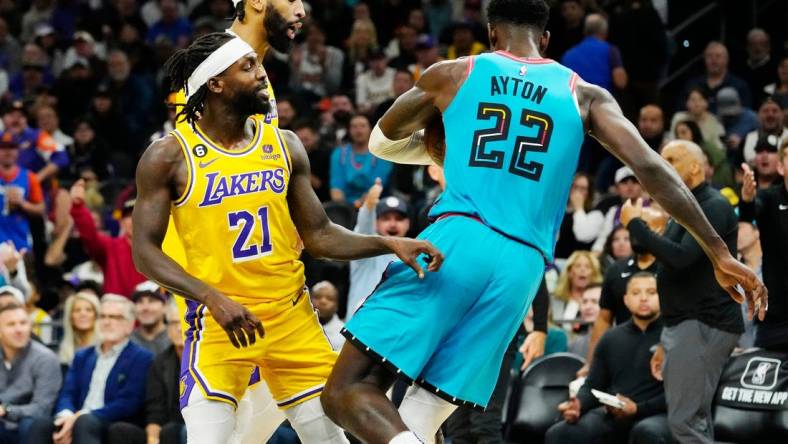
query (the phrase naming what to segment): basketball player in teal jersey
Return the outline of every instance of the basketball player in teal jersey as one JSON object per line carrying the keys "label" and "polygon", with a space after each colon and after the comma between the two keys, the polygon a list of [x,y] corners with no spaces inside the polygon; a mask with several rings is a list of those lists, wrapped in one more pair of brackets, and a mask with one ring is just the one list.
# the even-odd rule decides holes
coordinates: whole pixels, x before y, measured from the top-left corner
{"label": "basketball player in teal jersey", "polygon": [[[485,409],[495,385],[504,352],[526,312],[542,279],[545,263],[552,261],[555,243],[584,136],[589,133],[634,171],[647,192],[694,235],[712,262],[719,284],[741,303],[745,296],[762,319],[766,308],[767,290],[751,270],[733,258],[674,169],[648,147],[609,93],[580,79],[574,72],[549,59],[541,58],[550,37],[545,28],[549,12],[544,0],[491,0],[488,7],[489,38],[495,52],[436,64],[425,72],[415,87],[399,98],[377,124],[370,142],[371,151],[381,157],[402,163],[429,163],[430,157],[414,135],[442,114],[446,137],[444,164],[447,188],[429,214],[436,222],[419,235],[444,251],[446,259],[440,271],[419,280],[400,262],[391,263],[378,286],[342,332],[348,338],[321,397],[326,412],[334,421],[364,442],[372,444],[430,442],[436,430],[457,404]],[[420,388],[409,392],[398,411],[384,394],[397,376],[415,382]]]}

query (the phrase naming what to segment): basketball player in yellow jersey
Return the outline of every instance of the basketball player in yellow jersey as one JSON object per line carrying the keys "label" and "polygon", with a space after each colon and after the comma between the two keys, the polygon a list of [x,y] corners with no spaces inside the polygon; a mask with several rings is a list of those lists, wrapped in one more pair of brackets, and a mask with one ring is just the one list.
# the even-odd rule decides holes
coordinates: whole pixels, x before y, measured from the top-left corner
{"label": "basketball player in yellow jersey", "polygon": [[[240,37],[250,45],[262,59],[270,46],[281,53],[287,53],[305,15],[302,0],[233,0],[235,15],[233,22],[227,32]],[[229,440],[230,444],[261,444],[266,442],[285,418],[277,408],[271,397],[269,389],[259,378],[259,370],[254,370],[251,377],[249,389],[242,399],[238,411],[238,419],[234,436]],[[163,244],[163,251],[182,266],[186,266],[187,260],[171,217]],[[268,90],[271,107],[265,118],[267,123],[278,126],[276,103],[273,90],[269,82]],[[182,321],[187,310],[183,299],[177,298]],[[181,104],[187,103],[182,89],[176,93],[176,103]],[[176,128],[180,129],[189,126],[184,120],[176,123]],[[182,331],[186,331],[188,327],[183,320]]]}
{"label": "basketball player in yellow jersey", "polygon": [[[133,248],[135,263],[142,273],[175,293],[190,298],[189,325],[181,375],[181,403],[190,443],[225,443],[235,423],[234,410],[247,385],[249,373],[256,365],[303,443],[346,442],[343,434],[324,414],[318,397],[335,359],[303,287],[303,265],[299,260],[299,237],[312,256],[348,260],[393,252],[423,277],[422,264],[430,271],[438,270],[443,255],[427,242],[409,239],[358,235],[330,222],[311,187],[308,158],[301,142],[292,132],[279,130],[255,116],[269,111],[266,75],[252,48],[241,39],[226,33],[213,33],[197,39],[188,49],[177,52],[168,63],[168,72],[175,85],[185,85],[188,99],[183,114],[191,127],[177,130],[152,144],[143,155],[137,170],[138,197],[134,215],[135,229]],[[171,212],[189,261],[183,268],[162,252],[161,246]]]}

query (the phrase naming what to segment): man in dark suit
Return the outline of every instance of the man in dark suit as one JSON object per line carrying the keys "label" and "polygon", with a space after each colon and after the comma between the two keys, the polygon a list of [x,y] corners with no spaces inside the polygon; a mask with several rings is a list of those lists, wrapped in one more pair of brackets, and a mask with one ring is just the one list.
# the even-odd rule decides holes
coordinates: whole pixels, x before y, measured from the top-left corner
{"label": "man in dark suit", "polygon": [[56,403],[54,421],[48,418],[36,420],[32,426],[29,443],[77,444],[100,444],[108,426],[117,421],[135,421],[144,402],[146,378],[153,356],[149,351],[128,341],[135,325],[134,304],[123,296],[108,294],[102,298],[101,311],[99,315],[100,344],[79,351],[67,373],[63,387]]}

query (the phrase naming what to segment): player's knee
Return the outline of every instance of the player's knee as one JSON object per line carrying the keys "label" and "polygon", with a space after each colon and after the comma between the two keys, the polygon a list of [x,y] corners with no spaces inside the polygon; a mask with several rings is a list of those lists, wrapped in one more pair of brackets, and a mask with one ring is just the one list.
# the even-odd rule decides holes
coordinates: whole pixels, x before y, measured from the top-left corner
{"label": "player's knee", "polygon": [[320,402],[326,415],[334,422],[338,424],[338,418],[339,410],[341,407],[341,389],[331,384],[327,384],[320,397]]}

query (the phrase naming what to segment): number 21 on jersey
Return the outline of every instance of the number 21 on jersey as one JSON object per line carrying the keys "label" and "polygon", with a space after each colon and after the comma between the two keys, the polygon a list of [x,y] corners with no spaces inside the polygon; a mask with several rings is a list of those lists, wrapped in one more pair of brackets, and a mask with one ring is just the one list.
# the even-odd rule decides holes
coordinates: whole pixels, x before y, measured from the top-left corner
{"label": "number 21 on jersey", "polygon": [[[237,236],[232,248],[232,254],[233,262],[244,262],[257,259],[261,257],[271,255],[273,248],[270,237],[270,231],[268,217],[268,207],[265,206],[258,209],[256,214],[253,214],[248,211],[244,210],[228,213],[228,222],[230,230],[238,231]],[[250,240],[254,232],[258,229],[262,231],[261,236],[262,240],[260,244],[251,243]]]}

